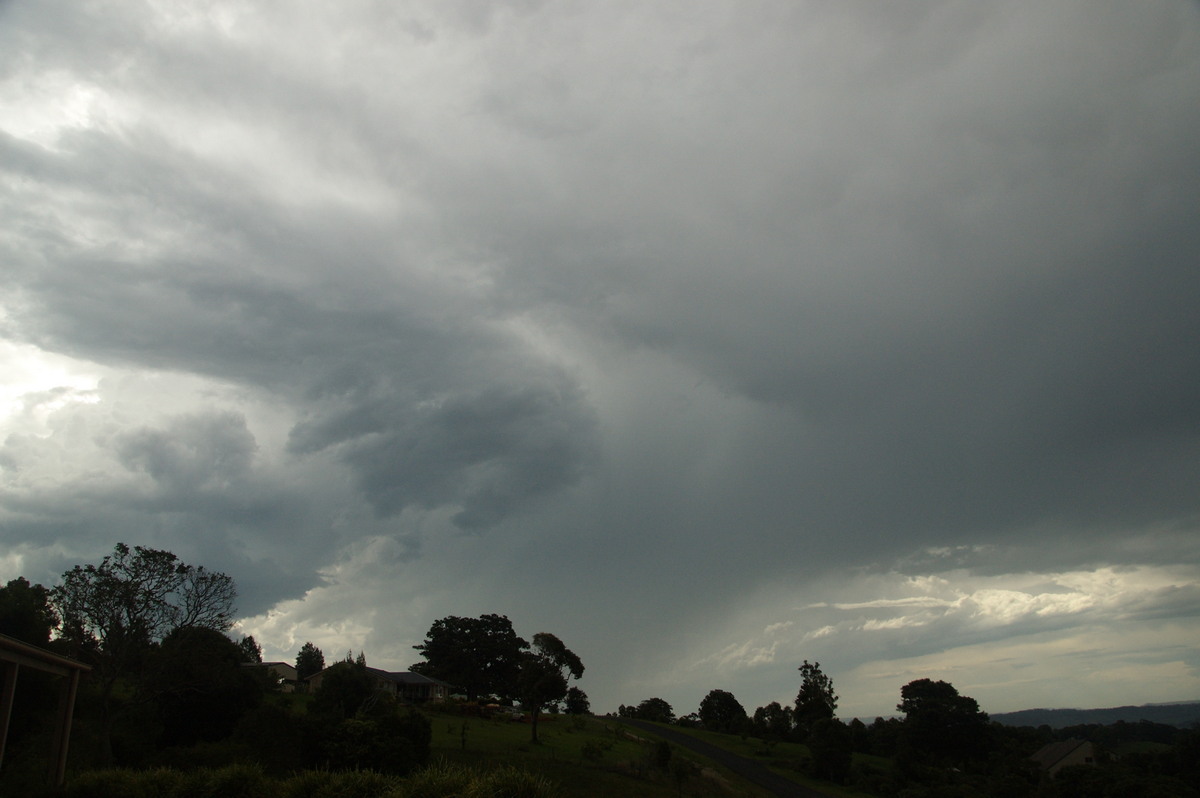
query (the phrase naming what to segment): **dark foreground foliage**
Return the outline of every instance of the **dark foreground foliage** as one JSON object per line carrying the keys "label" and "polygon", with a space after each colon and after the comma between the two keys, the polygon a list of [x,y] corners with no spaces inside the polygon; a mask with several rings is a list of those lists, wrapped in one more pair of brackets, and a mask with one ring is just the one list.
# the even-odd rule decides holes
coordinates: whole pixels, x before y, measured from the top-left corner
{"label": "dark foreground foliage", "polygon": [[442,763],[403,777],[368,771],[305,771],[288,777],[272,777],[256,765],[232,765],[186,772],[164,768],[146,770],[112,769],[91,771],[73,779],[62,798],[433,798],[503,796],[518,798],[553,798],[558,794],[555,786],[542,777],[512,767],[474,768]]}

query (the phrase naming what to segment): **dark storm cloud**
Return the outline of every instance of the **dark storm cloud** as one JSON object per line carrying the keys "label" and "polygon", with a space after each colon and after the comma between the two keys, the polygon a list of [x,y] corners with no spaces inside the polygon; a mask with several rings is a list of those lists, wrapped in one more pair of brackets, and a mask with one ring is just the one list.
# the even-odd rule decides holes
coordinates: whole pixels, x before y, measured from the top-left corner
{"label": "dark storm cloud", "polygon": [[157,430],[144,428],[121,433],[116,442],[117,457],[128,469],[147,472],[164,489],[176,490],[183,486],[204,488],[210,485],[225,485],[240,480],[246,475],[257,447],[243,417],[230,413],[213,413],[177,419],[170,430]]}
{"label": "dark storm cloud", "polygon": [[[432,618],[363,616],[390,601],[420,613],[508,611],[566,635],[574,623],[599,660],[636,659],[642,685],[675,673],[655,647],[689,649],[695,661],[760,670],[829,642],[847,665],[950,645],[983,646],[1113,623],[1122,610],[1163,623],[1193,616],[1191,574],[1109,586],[997,585],[1033,569],[1064,574],[1125,564],[1161,568],[1195,559],[1200,473],[1200,275],[1199,24],[1194,4],[942,3],[916,6],[867,2],[580,6],[541,3],[341,5],[281,17],[269,6],[13,3],[0,10],[0,94],[17,111],[0,124],[1,356],[21,358],[27,346],[102,372],[71,387],[50,367],[11,401],[0,459],[4,536],[29,564],[101,553],[129,530],[245,577],[248,613],[288,598],[268,628],[286,643],[308,622],[334,637],[349,617],[380,646],[394,646]],[[853,591],[879,591],[897,605],[796,610]],[[536,585],[515,588],[503,573],[536,570]],[[747,643],[743,627],[777,630]]]}
{"label": "dark storm cloud", "polygon": [[455,519],[466,528],[487,528],[528,499],[573,484],[581,477],[595,423],[576,387],[564,375],[552,372],[544,376],[529,374],[516,384],[505,381],[471,391],[418,397],[403,402],[408,391],[387,381],[348,398],[313,422],[300,423],[293,431],[290,448],[303,454],[338,445],[367,496],[380,513],[392,514],[411,504],[428,510],[446,505],[462,505]]}
{"label": "dark storm cloud", "polygon": [[[155,138],[132,142],[83,133],[66,144],[68,155],[26,151],[24,174],[93,194],[105,186],[107,208],[90,207],[91,214],[124,225],[120,216],[137,214],[148,246],[154,248],[160,230],[182,221],[194,228],[199,257],[176,262],[132,263],[122,250],[134,242],[113,243],[110,255],[61,241],[55,261],[29,261],[19,317],[39,344],[93,359],[176,368],[280,391],[308,409],[293,434],[291,451],[308,455],[336,444],[368,498],[382,514],[393,513],[410,504],[426,508],[462,503],[461,524],[475,529],[497,521],[527,499],[578,480],[595,424],[579,390],[562,369],[538,362],[489,329],[492,319],[467,316],[445,290],[392,276],[388,257],[412,257],[393,250],[384,230],[338,215],[297,219],[245,191],[234,175],[213,176],[188,155]],[[258,270],[267,245],[275,259],[295,267],[299,285],[282,286]],[[342,285],[335,276],[343,269],[356,278]],[[84,168],[63,167],[64,159]]]}

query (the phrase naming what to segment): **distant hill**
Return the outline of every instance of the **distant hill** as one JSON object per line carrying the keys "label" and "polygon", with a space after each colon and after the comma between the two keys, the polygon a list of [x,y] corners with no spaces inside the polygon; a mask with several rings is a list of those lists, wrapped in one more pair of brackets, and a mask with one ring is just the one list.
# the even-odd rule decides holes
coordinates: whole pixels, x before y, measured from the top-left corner
{"label": "distant hill", "polygon": [[1085,724],[1109,725],[1119,721],[1134,722],[1142,720],[1184,728],[1200,723],[1200,701],[1171,704],[1157,704],[1098,709],[1031,709],[1008,713],[989,714],[992,720],[1008,726],[1035,726],[1047,725],[1054,729]]}

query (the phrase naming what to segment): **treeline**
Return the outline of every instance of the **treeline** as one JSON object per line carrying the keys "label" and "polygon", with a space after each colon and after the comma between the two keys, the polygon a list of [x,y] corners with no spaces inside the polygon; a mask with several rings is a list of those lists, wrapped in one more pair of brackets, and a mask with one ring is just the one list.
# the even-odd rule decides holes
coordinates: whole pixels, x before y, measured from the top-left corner
{"label": "treeline", "polygon": [[[669,703],[658,696],[618,708],[618,716],[754,738],[762,743],[759,753],[771,764],[876,795],[910,798],[972,798],[979,796],[1054,798],[1102,798],[1200,796],[1200,732],[1150,722],[1083,725],[1063,728],[1007,726],[990,720],[972,697],[961,695],[951,683],[921,678],[902,686],[897,709],[903,717],[877,718],[870,725],[856,718],[846,723],[836,717],[837,697],[831,680],[815,662],[801,665],[801,685],[794,705],[772,702],[748,713],[729,691],[710,690],[696,711],[679,717]],[[1093,762],[1059,769],[1052,777],[1032,756],[1050,743],[1073,740],[1093,742]]]}
{"label": "treeline", "polygon": [[[76,565],[50,589],[18,577],[0,588],[0,633],[89,666],[76,700],[68,769],[72,775],[116,768],[190,771],[250,764],[269,779],[309,769],[331,772],[365,770],[389,776],[407,775],[428,764],[432,726],[425,714],[399,700],[385,673],[368,667],[362,652],[326,667],[324,653],[309,641],[296,656],[298,692],[284,692],[281,680],[262,664],[262,650],[253,637],[230,638],[237,588],[229,576],[185,563],[171,552],[119,544],[98,563]],[[434,622],[418,650],[424,659],[411,669],[462,690],[471,700],[518,704],[531,719],[532,742],[538,743],[538,717],[544,711],[589,712],[587,695],[569,681],[581,678],[585,665],[555,634],[541,632],[528,641],[517,636],[507,616],[487,615],[476,618],[447,617]],[[45,788],[60,693],[55,676],[22,667],[0,779],[0,795],[35,795]],[[316,690],[303,690],[305,677],[322,673]]]}
{"label": "treeline", "polygon": [[[99,563],[75,566],[51,589],[18,577],[0,588],[0,632],[27,644],[74,659],[90,667],[76,699],[68,768],[72,774],[114,767],[192,769],[250,762],[270,776],[307,769],[338,770],[370,769],[385,774],[403,775],[428,762],[431,733],[430,721],[376,689],[362,660],[338,663],[326,673],[320,689],[300,703],[280,693],[278,683],[260,663],[262,651],[252,637],[230,638],[236,589],[229,576],[185,563],[169,552],[120,544]],[[36,795],[47,787],[48,758],[60,694],[56,676],[21,667],[0,781],[0,795]]]}

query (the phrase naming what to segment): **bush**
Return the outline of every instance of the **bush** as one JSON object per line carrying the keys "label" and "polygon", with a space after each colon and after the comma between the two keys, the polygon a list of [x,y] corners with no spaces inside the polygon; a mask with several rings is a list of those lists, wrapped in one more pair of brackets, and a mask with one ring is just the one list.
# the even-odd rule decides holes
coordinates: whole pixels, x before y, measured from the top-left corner
{"label": "bush", "polygon": [[394,795],[398,798],[402,793],[399,782],[396,778],[372,771],[349,771],[333,774],[313,796],[313,798],[384,798],[384,796]]}
{"label": "bush", "polygon": [[405,782],[404,798],[444,798],[463,795],[475,777],[472,771],[465,767],[448,763],[443,760],[411,775]]}
{"label": "bush", "polygon": [[270,704],[264,704],[246,713],[239,722],[232,739],[252,752],[253,759],[261,764],[268,773],[282,775],[300,770],[303,766],[303,737],[301,729],[301,720],[282,707]]}
{"label": "bush", "polygon": [[553,784],[542,776],[510,766],[506,766],[482,775],[473,781],[466,793],[469,798],[551,798],[558,794]]}
{"label": "bush", "polygon": [[544,777],[508,765],[487,772],[442,761],[416,772],[403,782],[403,788],[396,795],[405,798],[554,798],[559,794],[554,785]]}
{"label": "bush", "polygon": [[126,769],[104,769],[84,772],[69,781],[64,793],[67,798],[140,798],[142,794],[137,772]]}
{"label": "bush", "polygon": [[305,770],[288,779],[282,784],[280,792],[281,798],[320,798],[327,794],[327,787],[334,778],[334,774],[324,770]]}
{"label": "bush", "polygon": [[236,764],[213,770],[201,770],[189,775],[188,793],[187,798],[268,798],[276,793],[276,784],[267,778],[259,765]]}

